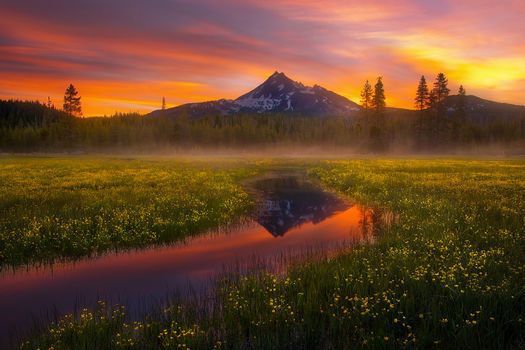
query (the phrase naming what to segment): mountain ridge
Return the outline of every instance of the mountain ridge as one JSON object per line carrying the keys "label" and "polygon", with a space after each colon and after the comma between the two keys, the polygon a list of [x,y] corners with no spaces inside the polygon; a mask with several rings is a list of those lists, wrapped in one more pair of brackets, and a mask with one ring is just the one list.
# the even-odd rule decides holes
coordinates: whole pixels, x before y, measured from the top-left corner
{"label": "mountain ridge", "polygon": [[[316,84],[312,86],[307,86],[291,79],[282,72],[275,71],[260,85],[235,99],[223,99],[193,103],[189,103],[163,110],[158,110],[151,112],[146,116],[159,117],[175,117],[185,115],[191,118],[195,118],[213,115],[227,116],[241,114],[265,114],[276,113],[293,114],[307,116],[356,116],[362,109],[360,105],[345,97]],[[477,119],[484,120],[494,115],[500,115],[512,117],[518,114],[525,113],[525,106],[488,100],[469,94],[465,99],[466,114],[473,116]],[[448,115],[452,115],[458,107],[458,95],[450,95],[445,101]],[[414,109],[409,109],[397,107],[387,107],[387,111],[399,113],[414,113]]]}

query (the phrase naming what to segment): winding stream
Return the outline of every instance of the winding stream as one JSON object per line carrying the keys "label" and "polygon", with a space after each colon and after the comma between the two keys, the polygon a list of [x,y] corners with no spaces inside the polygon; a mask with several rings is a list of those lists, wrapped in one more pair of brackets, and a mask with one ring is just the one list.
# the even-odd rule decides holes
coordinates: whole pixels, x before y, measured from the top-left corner
{"label": "winding stream", "polygon": [[244,224],[227,232],[202,235],[177,244],[127,252],[111,253],[100,257],[73,262],[56,264],[51,267],[32,267],[2,272],[0,276],[0,347],[7,342],[12,332],[28,330],[33,323],[33,319],[41,319],[54,312],[62,314],[84,306],[88,307],[101,299],[125,305],[129,310],[137,312],[147,309],[148,304],[161,300],[169,294],[170,290],[186,288],[190,284],[194,287],[203,286],[231,266],[247,265],[257,259],[279,261],[284,257],[298,255],[312,249],[325,252],[371,237],[373,216],[372,210],[353,205],[331,193],[324,191],[301,176],[281,176],[268,176],[252,183],[249,189],[257,196],[259,205],[253,216]]}

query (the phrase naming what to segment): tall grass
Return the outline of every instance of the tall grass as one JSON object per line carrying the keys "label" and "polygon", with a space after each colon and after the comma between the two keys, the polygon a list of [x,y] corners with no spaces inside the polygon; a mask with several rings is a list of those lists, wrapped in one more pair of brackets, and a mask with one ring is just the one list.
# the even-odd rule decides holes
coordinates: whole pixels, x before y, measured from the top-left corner
{"label": "tall grass", "polygon": [[525,161],[419,161],[359,160],[316,163],[310,167],[309,174],[328,186],[365,204],[392,210],[399,215],[399,220],[385,228],[375,244],[361,246],[346,254],[297,266],[285,274],[259,273],[242,277],[233,276],[218,282],[215,292],[206,299],[172,300],[172,304],[139,323],[126,321],[124,310],[108,308],[104,305],[94,312],[86,310],[76,317],[70,316],[23,343],[23,348],[86,349],[109,348],[169,349],[184,348],[274,349],[279,348],[356,348],[389,349],[397,348],[490,349],[524,348],[525,342]]}

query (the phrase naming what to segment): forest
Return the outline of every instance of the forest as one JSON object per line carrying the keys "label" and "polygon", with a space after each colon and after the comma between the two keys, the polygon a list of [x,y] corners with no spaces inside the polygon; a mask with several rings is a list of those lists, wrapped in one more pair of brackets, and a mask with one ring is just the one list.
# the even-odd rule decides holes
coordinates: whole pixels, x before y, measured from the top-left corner
{"label": "forest", "polygon": [[482,145],[514,146],[525,141],[525,116],[512,118],[504,117],[485,120],[471,120],[454,115],[438,118],[429,111],[415,111],[388,109],[381,120],[365,110],[355,117],[304,117],[299,115],[277,114],[224,116],[212,115],[196,119],[183,116],[176,118],[154,118],[137,114],[119,114],[109,117],[80,118],[36,102],[0,101],[0,150],[5,152],[118,151],[153,151],[174,148],[236,148],[255,149],[292,146],[297,147],[309,146],[351,150],[365,152],[373,151],[380,152],[396,150],[413,151],[444,151],[464,147],[476,147]]}

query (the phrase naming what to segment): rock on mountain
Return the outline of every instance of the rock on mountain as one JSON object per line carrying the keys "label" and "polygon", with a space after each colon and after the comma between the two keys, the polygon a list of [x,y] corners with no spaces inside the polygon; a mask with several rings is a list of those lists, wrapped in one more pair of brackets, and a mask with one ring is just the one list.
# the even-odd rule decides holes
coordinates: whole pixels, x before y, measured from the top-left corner
{"label": "rock on mountain", "polygon": [[208,115],[232,115],[242,113],[287,113],[314,116],[329,116],[350,115],[354,114],[360,110],[360,106],[344,97],[317,85],[312,87],[306,86],[289,78],[283,73],[275,72],[263,83],[251,91],[233,100],[222,99],[217,101],[187,104],[172,108],[163,111],[159,110],[151,113],[152,116],[164,116],[173,117],[184,114],[190,117],[198,117]]}

